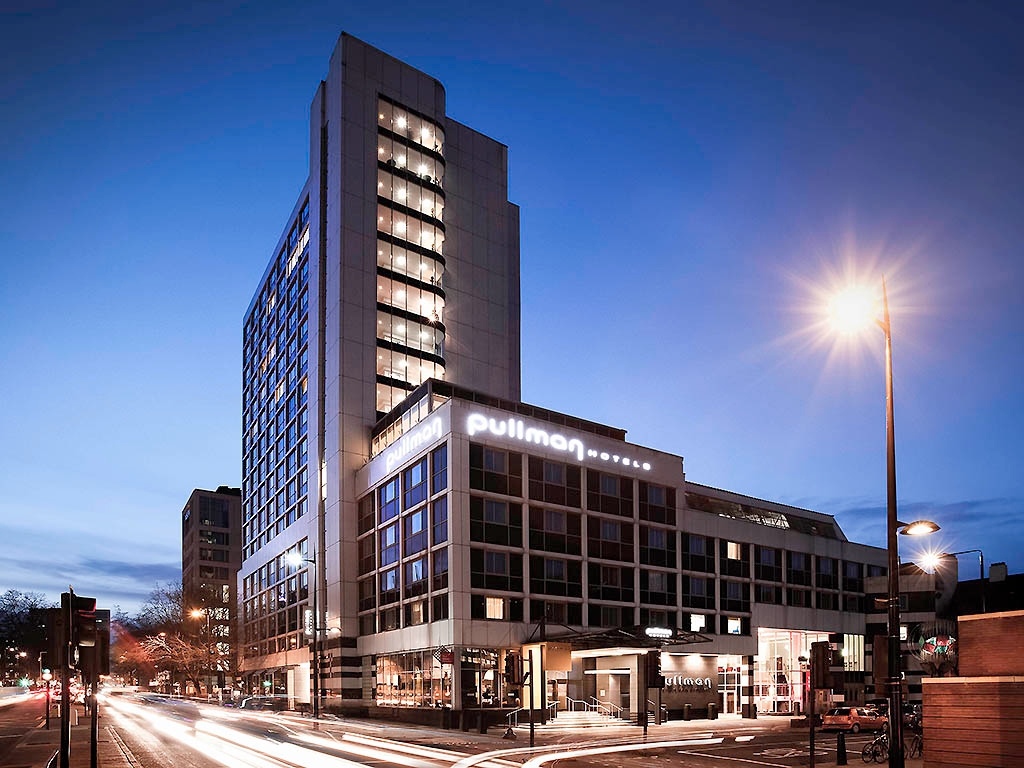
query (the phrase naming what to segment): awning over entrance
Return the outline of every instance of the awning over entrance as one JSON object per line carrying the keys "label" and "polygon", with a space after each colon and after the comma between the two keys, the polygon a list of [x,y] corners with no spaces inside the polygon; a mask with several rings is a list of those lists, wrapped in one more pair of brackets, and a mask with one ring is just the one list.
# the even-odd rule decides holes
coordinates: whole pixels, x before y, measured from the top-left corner
{"label": "awning over entrance", "polygon": [[639,626],[615,628],[583,633],[575,632],[563,634],[557,636],[546,634],[545,640],[570,644],[572,651],[599,650],[605,648],[615,648],[660,649],[668,646],[687,645],[712,642],[711,638],[695,632],[669,628]]}

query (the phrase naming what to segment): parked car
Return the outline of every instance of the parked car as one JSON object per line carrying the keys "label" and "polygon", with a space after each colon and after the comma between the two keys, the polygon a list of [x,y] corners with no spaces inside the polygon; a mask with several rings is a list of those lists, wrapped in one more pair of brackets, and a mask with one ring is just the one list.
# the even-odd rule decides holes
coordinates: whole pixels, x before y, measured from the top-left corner
{"label": "parked car", "polygon": [[887,723],[887,717],[882,713],[872,708],[860,707],[839,707],[828,711],[824,716],[822,726],[824,730],[830,730],[849,731],[853,733],[857,733],[863,730],[875,731],[884,728]]}
{"label": "parked car", "polygon": [[254,696],[243,698],[239,706],[240,709],[252,710],[275,711],[282,711],[287,709],[288,699],[284,696]]}

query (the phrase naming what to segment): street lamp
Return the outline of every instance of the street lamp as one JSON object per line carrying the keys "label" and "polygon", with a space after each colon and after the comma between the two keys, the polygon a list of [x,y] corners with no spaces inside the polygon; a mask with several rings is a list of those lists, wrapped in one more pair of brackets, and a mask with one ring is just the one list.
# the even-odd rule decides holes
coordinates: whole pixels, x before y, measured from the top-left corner
{"label": "street lamp", "polygon": [[928,552],[924,553],[920,558],[922,567],[928,570],[935,570],[938,566],[942,558],[949,557],[953,557],[965,554],[977,553],[979,556],[980,578],[982,613],[986,613],[986,597],[984,563],[984,556],[982,550],[978,549],[971,549],[954,552],[944,552],[940,553]]}
{"label": "street lamp", "polygon": [[212,674],[212,658],[213,654],[212,643],[211,618],[210,610],[207,608],[198,608],[190,610],[190,617],[197,619],[205,617],[206,621],[206,632],[205,647],[206,689],[207,701],[209,704],[210,699]]}
{"label": "street lamp", "polygon": [[877,305],[872,291],[862,286],[850,287],[836,294],[830,302],[828,307],[833,327],[842,332],[852,333],[871,325],[872,321],[883,330],[885,341],[887,493],[888,624],[887,631],[888,652],[889,716],[890,739],[889,760],[890,768],[904,768],[902,713],[899,564],[898,535],[920,535],[938,530],[938,526],[930,521],[918,521],[908,524],[900,522],[897,517],[897,505],[894,424],[891,326],[884,275],[882,281],[882,319],[877,318]]}
{"label": "street lamp", "polygon": [[320,660],[319,639],[320,623],[318,607],[318,582],[315,556],[305,557],[298,551],[293,551],[286,556],[289,564],[296,568],[306,563],[313,565],[313,577],[311,587],[312,591],[313,633],[312,671],[313,675],[313,717],[317,720],[320,716]]}

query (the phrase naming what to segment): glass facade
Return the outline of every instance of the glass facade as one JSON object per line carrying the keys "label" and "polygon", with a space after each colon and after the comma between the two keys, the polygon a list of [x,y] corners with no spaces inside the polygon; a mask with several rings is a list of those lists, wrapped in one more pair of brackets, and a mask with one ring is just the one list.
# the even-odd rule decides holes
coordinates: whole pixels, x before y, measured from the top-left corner
{"label": "glass facade", "polygon": [[382,96],[378,98],[377,175],[377,336],[376,409],[379,417],[385,415],[413,389],[428,378],[444,378],[444,292],[442,287],[444,230],[443,154],[444,132],[439,124]]}
{"label": "glass facade", "polygon": [[[276,258],[272,261],[243,327],[242,456],[242,560],[246,560],[308,512],[307,437],[308,356],[309,200],[305,200],[292,224]],[[249,657],[297,647],[304,642],[299,632],[299,602],[305,599],[305,574],[285,573],[281,555],[244,580],[242,599],[243,656]]]}

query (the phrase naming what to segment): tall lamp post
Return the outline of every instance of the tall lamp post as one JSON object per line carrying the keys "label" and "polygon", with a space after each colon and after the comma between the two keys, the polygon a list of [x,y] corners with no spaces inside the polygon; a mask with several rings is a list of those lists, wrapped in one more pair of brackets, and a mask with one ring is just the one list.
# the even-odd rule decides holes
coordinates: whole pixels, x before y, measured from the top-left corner
{"label": "tall lamp post", "polygon": [[312,651],[313,697],[313,717],[317,720],[320,716],[320,658],[319,643],[320,621],[318,606],[318,578],[315,556],[306,557],[294,550],[287,557],[289,563],[294,567],[298,567],[306,563],[313,565],[313,577],[311,585],[312,593],[313,630]]}
{"label": "tall lamp post", "polygon": [[900,629],[900,600],[898,538],[899,534],[916,535],[934,532],[939,526],[929,521],[917,521],[909,524],[900,522],[897,516],[896,470],[895,457],[892,354],[891,324],[884,275],[882,281],[882,319],[876,317],[874,300],[870,292],[862,288],[850,288],[834,297],[830,307],[834,326],[847,331],[857,330],[873,321],[883,330],[885,342],[886,424],[887,505],[888,621],[887,632],[889,703],[889,727],[890,735],[889,768],[905,768],[902,720],[902,668]]}
{"label": "tall lamp post", "polygon": [[189,611],[192,618],[198,619],[205,616],[206,622],[205,656],[206,660],[205,668],[206,674],[206,690],[207,702],[210,702],[210,690],[212,686],[212,664],[213,648],[211,626],[211,617],[209,608],[199,608]]}

